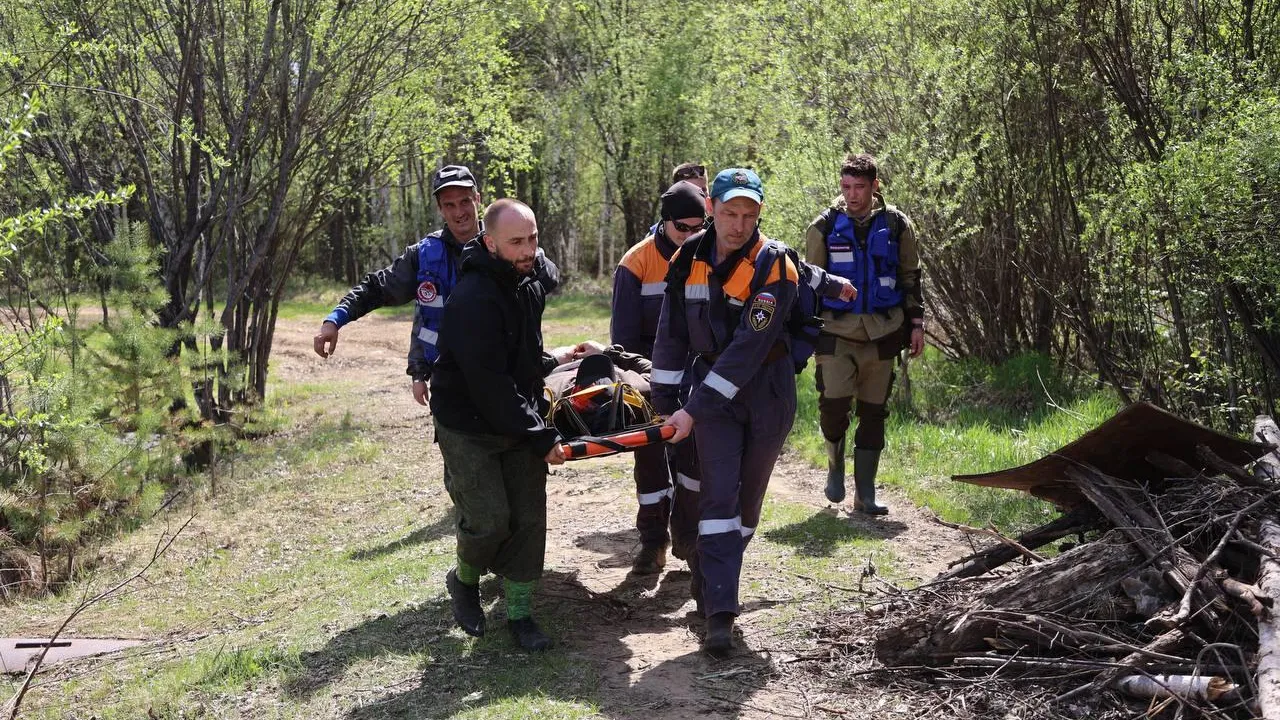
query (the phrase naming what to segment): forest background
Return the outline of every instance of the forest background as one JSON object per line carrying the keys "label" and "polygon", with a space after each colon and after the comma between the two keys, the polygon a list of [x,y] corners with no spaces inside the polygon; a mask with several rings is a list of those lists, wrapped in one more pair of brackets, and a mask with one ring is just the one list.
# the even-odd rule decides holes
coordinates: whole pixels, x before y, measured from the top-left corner
{"label": "forest background", "polygon": [[0,546],[3,588],[72,576],[82,542],[161,505],[186,467],[207,465],[230,438],[254,433],[251,410],[266,394],[273,333],[282,301],[305,287],[350,285],[439,224],[427,181],[434,168],[457,161],[475,169],[487,198],[516,195],[536,208],[545,248],[575,287],[602,290],[619,257],[650,227],[672,166],[687,161],[755,167],[767,186],[764,232],[799,246],[805,225],[836,195],[839,161],[850,150],[879,157],[888,200],[913,216],[923,241],[930,342],[949,358],[993,364],[1034,355],[1057,377],[1108,389],[1121,403],[1144,399],[1224,430],[1241,431],[1258,411],[1275,412],[1280,372],[1280,1],[1058,0],[785,1],[565,0],[96,0],[0,1]]}

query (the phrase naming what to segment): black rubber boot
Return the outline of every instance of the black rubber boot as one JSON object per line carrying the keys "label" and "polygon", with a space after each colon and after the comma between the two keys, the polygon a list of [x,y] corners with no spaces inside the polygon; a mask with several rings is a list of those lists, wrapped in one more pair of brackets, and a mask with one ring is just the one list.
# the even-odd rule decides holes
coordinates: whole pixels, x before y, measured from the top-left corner
{"label": "black rubber boot", "polygon": [[695,612],[699,617],[704,617],[704,611],[702,591],[702,585],[703,583],[697,558],[696,549],[688,560],[690,575],[690,596],[695,602]]}
{"label": "black rubber boot", "polygon": [[828,476],[825,491],[826,498],[833,503],[839,503],[845,499],[845,438],[842,437],[838,443],[827,440],[826,445],[828,460]]}
{"label": "black rubber boot", "polygon": [[854,448],[854,459],[855,498],[854,505],[854,510],[870,515],[885,515],[889,512],[888,507],[875,503],[875,482],[881,450]]}
{"label": "black rubber boot", "polygon": [[459,627],[467,634],[481,638],[485,632],[485,618],[479,595],[479,587],[466,585],[457,578],[456,569],[449,569],[446,578],[446,584],[450,599],[453,616]]}
{"label": "black rubber boot", "polygon": [[728,612],[721,612],[713,615],[707,619],[705,636],[702,645],[702,650],[710,655],[719,658],[725,657],[733,651],[733,642],[732,633],[735,616]]}
{"label": "black rubber boot", "polygon": [[515,641],[522,649],[532,652],[542,652],[550,649],[553,643],[551,639],[542,631],[531,617],[508,621],[508,628]]}
{"label": "black rubber boot", "polygon": [[660,573],[666,565],[666,545],[643,545],[633,562],[632,571],[635,575],[651,575]]}

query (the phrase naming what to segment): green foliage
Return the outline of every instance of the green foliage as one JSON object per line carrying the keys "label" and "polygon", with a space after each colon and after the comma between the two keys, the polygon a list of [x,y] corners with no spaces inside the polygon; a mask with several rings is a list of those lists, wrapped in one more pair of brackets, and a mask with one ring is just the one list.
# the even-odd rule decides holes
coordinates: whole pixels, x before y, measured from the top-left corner
{"label": "green foliage", "polygon": [[[0,333],[0,487],[0,535],[9,547],[0,564],[36,572],[21,579],[35,588],[53,587],[73,576],[81,548],[123,523],[154,512],[163,498],[163,482],[173,476],[178,455],[176,423],[182,420],[170,410],[182,393],[182,375],[170,352],[177,333],[156,327],[154,310],[164,301],[154,282],[155,255],[142,231],[122,224],[115,239],[102,249],[96,264],[76,263],[72,274],[64,277],[59,268],[75,239],[75,230],[92,212],[127,201],[131,188],[118,192],[76,196],[0,219],[0,280],[4,281],[6,306],[0,310],[6,322]],[[4,158],[19,152],[28,127],[39,120],[39,103],[31,100],[22,113],[6,122]],[[100,323],[82,322],[82,292],[105,287],[104,306],[117,312]],[[13,179],[0,173],[0,184]],[[11,173],[16,166],[0,162]]]}
{"label": "green foliage", "polygon": [[[655,165],[654,141],[669,160],[697,158],[715,167],[750,164],[761,172],[767,188],[762,230],[797,246],[809,221],[836,195],[838,161],[846,151],[870,151],[880,158],[886,199],[911,214],[923,240],[926,297],[939,346],[952,356],[1001,362],[1029,351],[1092,370],[1124,400],[1148,399],[1194,418],[1235,429],[1245,425],[1254,410],[1273,408],[1280,381],[1280,306],[1275,302],[1280,236],[1276,215],[1276,80],[1280,75],[1275,18],[1247,12],[1238,2],[1211,2],[1198,12],[1146,2],[1119,4],[931,0],[925,3],[745,2],[709,8],[654,0],[631,5],[624,19],[613,6],[552,4],[542,31],[557,41],[543,51],[568,72],[544,76],[547,188],[568,269],[606,274],[619,253],[653,217],[630,218],[646,206],[624,199],[648,186],[651,199],[665,183],[666,168]],[[699,28],[695,65],[666,62],[687,56],[686,33],[656,29],[637,44],[630,30],[656,13],[670,13]]]}
{"label": "green foliage", "polygon": [[[951,475],[987,472],[1025,464],[1056,450],[1112,416],[1120,407],[1111,394],[1094,390],[1062,374],[1048,358],[1027,353],[995,366],[975,359],[949,360],[931,347],[922,360],[911,362],[912,407],[905,406],[902,392],[895,393],[887,426],[887,444],[881,465],[880,480],[903,491],[915,503],[928,507],[948,521],[984,526],[989,523],[1011,530],[1031,528],[1054,517],[1053,507],[1021,493],[973,486],[951,481]],[[810,369],[797,380],[799,398],[797,419],[789,440],[811,463],[825,467],[825,451],[818,425],[817,396]]]}

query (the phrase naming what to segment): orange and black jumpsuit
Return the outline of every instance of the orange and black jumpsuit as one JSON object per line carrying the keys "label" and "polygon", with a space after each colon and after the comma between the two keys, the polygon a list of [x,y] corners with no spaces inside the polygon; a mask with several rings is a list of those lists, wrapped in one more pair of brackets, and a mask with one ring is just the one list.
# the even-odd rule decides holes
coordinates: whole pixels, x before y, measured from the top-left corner
{"label": "orange and black jumpsuit", "polygon": [[[671,540],[673,555],[686,560],[695,546],[699,486],[696,456],[691,439],[671,448],[663,442],[635,450],[633,474],[639,506],[635,523],[643,545],[667,545]],[[615,270],[611,312],[611,344],[622,346],[627,351],[651,358],[666,284],[665,279],[669,261],[678,246],[665,236],[664,223],[658,223],[644,240],[629,249]]]}
{"label": "orange and black jumpsuit", "polygon": [[[699,519],[691,589],[707,616],[722,612],[739,613],[738,587],[745,547],[758,525],[768,480],[794,419],[796,404],[795,376],[787,324],[797,293],[798,270],[789,258],[761,270],[757,281],[756,258],[777,258],[777,253],[761,251],[766,243],[775,242],[756,234],[741,248],[722,258],[714,258],[715,227],[689,238],[676,255],[695,252],[687,279],[681,286],[669,285],[658,325],[650,380],[655,409],[666,415],[681,407],[695,420],[695,442],[701,473]],[[680,388],[687,383],[691,388],[683,401]],[[685,364],[691,353],[697,358],[687,370]]]}

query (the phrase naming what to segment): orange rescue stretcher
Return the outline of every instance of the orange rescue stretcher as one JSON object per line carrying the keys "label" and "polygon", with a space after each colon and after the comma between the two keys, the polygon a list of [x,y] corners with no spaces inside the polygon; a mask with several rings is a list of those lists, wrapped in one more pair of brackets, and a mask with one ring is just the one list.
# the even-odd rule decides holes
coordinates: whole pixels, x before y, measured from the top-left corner
{"label": "orange rescue stretcher", "polygon": [[561,449],[567,460],[576,460],[593,457],[603,457],[633,450],[654,443],[667,441],[676,434],[675,426],[652,425],[647,427],[628,430],[603,436],[582,436],[561,444]]}

